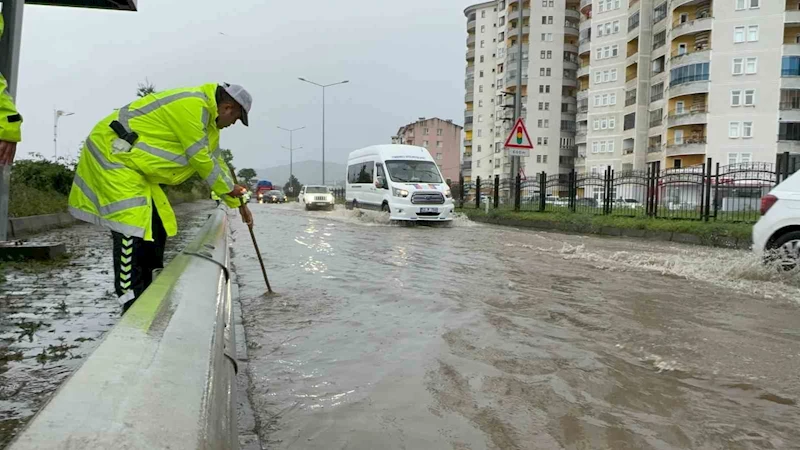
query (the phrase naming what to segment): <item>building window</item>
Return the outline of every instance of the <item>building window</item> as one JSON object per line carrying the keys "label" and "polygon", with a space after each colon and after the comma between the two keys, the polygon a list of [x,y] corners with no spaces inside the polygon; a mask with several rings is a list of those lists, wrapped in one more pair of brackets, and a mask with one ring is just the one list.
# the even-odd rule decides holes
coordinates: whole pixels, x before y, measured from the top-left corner
{"label": "building window", "polygon": [[485,25],[481,25],[480,32],[483,33],[485,32]]}
{"label": "building window", "polygon": [[[482,115],[478,115],[478,122],[482,122],[483,121],[483,117]],[[480,132],[480,130],[477,131]]]}
{"label": "building window", "polygon": [[742,75],[744,72],[744,58],[733,58],[732,73],[734,75]]}
{"label": "building window", "polygon": [[428,135],[429,133],[429,128],[425,127],[424,129],[423,127],[423,135]]}
{"label": "building window", "polygon": [[541,163],[542,155],[537,155],[536,157],[536,161],[537,163]]}
{"label": "building window", "polygon": [[745,42],[745,28],[744,26],[734,27],[734,43],[741,43]]}
{"label": "building window", "polygon": [[485,42],[486,41],[482,40],[480,42],[480,48],[485,48]]}
{"label": "building window", "polygon": [[546,51],[545,50],[541,50],[540,53],[540,59],[545,59],[546,55]]}
{"label": "building window", "polygon": [[483,85],[479,85],[479,93],[483,93]]}
{"label": "building window", "polygon": [[481,145],[477,145],[477,152],[481,152],[482,151],[482,147]]}
{"label": "building window", "polygon": [[484,57],[482,54],[480,57],[480,63],[484,63]]}
{"label": "building window", "polygon": [[654,50],[659,48],[665,45],[666,39],[666,30],[656,34],[653,38],[653,48]]}
{"label": "building window", "polygon": [[635,126],[635,113],[631,113],[624,116],[624,120],[623,127],[624,130],[628,130],[634,128]]}
{"label": "building window", "polygon": [[442,154],[441,152],[437,152],[436,155],[435,159],[438,161],[442,160]]}
{"label": "building window", "polygon": [[484,10],[485,11],[481,11],[481,18],[485,18],[486,16],[486,11]]}
{"label": "building window", "polygon": [[427,149],[429,145],[429,142],[426,140],[424,140],[422,146]]}
{"label": "building window", "polygon": [[759,26],[757,25],[750,25],[752,26],[748,26],[748,33],[747,38],[748,42],[755,42],[759,40]]}
{"label": "building window", "polygon": [[[477,160],[477,162],[476,167],[479,168],[481,167],[481,160]],[[478,151],[480,151],[479,149]]]}
{"label": "building window", "polygon": [[670,86],[675,86],[686,83],[701,81],[709,81],[709,63],[699,63],[676,68],[671,70]]}
{"label": "building window", "polygon": [[439,128],[437,130],[437,136],[442,136],[443,134],[443,129]]}
{"label": "building window", "polygon": [[753,122],[749,121],[747,122],[742,122],[742,137],[745,138],[752,138],[753,136]]}
{"label": "building window", "polygon": [[443,146],[443,142],[441,141],[437,141],[436,146],[438,148],[442,148]]}
{"label": "building window", "polygon": [[655,24],[659,22],[665,18],[667,14],[667,3],[665,2],[655,7],[654,10],[653,23]]}
{"label": "building window", "polygon": [[740,90],[731,90],[731,106],[741,106],[741,95],[742,91]]}
{"label": "building window", "polygon": [[628,18],[628,32],[632,31],[638,28],[640,24],[640,15],[639,11],[638,11]]}
{"label": "building window", "polygon": [[729,125],[729,138],[739,138],[740,136],[740,123],[738,122],[730,122]]}
{"label": "building window", "polygon": [[755,106],[755,91],[754,89],[744,90],[744,106]]}
{"label": "building window", "polygon": [[757,57],[748,57],[747,59],[746,57],[745,68],[745,74],[756,74],[757,72]]}
{"label": "building window", "polygon": [[760,0],[750,0],[750,9],[755,9],[760,7]]}

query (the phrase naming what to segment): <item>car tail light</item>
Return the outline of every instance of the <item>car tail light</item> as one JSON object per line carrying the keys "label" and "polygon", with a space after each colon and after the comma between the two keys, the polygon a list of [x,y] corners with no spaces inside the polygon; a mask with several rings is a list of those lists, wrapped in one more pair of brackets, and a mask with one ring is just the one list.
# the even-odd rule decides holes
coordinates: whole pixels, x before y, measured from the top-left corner
{"label": "car tail light", "polygon": [[762,197],[761,202],[761,207],[760,209],[761,215],[765,215],[770,209],[779,199],[775,196],[770,194]]}

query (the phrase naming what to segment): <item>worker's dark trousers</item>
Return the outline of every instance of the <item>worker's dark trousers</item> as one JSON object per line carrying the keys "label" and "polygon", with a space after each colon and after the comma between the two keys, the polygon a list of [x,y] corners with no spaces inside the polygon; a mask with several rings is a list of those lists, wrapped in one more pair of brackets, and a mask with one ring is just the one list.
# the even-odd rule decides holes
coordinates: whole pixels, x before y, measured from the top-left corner
{"label": "worker's dark trousers", "polygon": [[153,241],[146,241],[141,238],[128,236],[112,231],[113,245],[113,261],[115,281],[115,290],[124,313],[153,281],[153,270],[163,268],[164,251],[167,235],[156,209],[153,206],[152,229]]}

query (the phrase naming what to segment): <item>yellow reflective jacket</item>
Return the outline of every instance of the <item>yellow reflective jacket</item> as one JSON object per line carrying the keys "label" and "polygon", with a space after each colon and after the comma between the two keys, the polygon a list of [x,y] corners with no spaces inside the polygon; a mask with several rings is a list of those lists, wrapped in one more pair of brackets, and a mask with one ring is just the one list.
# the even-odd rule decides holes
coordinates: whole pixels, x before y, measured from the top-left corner
{"label": "yellow reflective jacket", "polygon": [[216,193],[212,191],[211,194],[211,199],[219,202],[220,198]]}
{"label": "yellow reflective jacket", "polygon": [[[151,241],[152,206],[156,207],[167,234],[172,237],[178,231],[174,213],[165,194],[159,185],[178,185],[198,173],[229,208],[239,206],[239,200],[225,195],[234,189],[230,173],[219,148],[219,130],[215,124],[218,113],[215,97],[217,84],[207,84],[198,87],[172,90],[148,95],[121,108],[98,123],[86,140],[81,153],[69,199],[69,211],[77,219],[104,226],[127,236],[135,236]],[[139,136],[131,150],[119,152],[112,151],[112,144],[118,136],[109,126],[114,119],[120,122],[126,130],[136,132]]]}
{"label": "yellow reflective jacket", "polygon": [[[0,73],[0,140],[11,142],[21,142],[21,130],[22,118],[17,111],[15,107],[14,102],[7,89],[7,81]],[[4,26],[2,15],[0,15],[0,37],[2,37]]]}

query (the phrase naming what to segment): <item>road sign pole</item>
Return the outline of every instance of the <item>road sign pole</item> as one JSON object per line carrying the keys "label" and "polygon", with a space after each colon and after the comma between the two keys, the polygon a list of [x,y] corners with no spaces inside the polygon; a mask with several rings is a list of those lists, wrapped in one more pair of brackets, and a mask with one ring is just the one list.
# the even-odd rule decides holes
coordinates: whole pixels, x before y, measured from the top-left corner
{"label": "road sign pole", "polygon": [[[518,37],[517,42],[518,46],[517,79],[515,94],[514,118],[515,125],[521,117],[521,107],[522,97],[521,93],[522,85],[523,55],[523,18],[524,2],[518,2]],[[509,204],[514,204],[514,191],[511,187],[519,170],[520,161],[518,156],[511,156],[511,168],[509,176]],[[512,133],[516,131],[512,128]]]}

